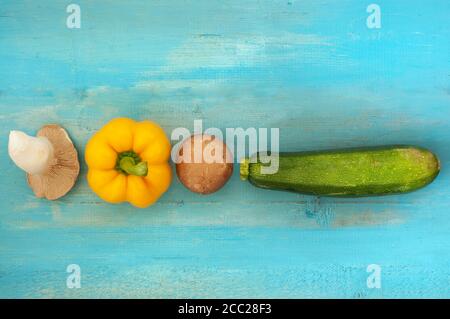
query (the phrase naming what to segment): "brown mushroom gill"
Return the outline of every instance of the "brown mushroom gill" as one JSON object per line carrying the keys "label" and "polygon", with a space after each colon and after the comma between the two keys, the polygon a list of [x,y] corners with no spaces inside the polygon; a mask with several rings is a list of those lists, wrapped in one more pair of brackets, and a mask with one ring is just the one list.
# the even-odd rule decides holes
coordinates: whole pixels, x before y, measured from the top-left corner
{"label": "brown mushroom gill", "polygon": [[48,168],[44,173],[36,175],[27,174],[28,183],[37,197],[44,197],[50,200],[54,200],[66,195],[74,185],[80,170],[77,151],[67,133],[61,126],[54,124],[46,125],[39,130],[37,136],[46,137],[53,146],[54,156]]}

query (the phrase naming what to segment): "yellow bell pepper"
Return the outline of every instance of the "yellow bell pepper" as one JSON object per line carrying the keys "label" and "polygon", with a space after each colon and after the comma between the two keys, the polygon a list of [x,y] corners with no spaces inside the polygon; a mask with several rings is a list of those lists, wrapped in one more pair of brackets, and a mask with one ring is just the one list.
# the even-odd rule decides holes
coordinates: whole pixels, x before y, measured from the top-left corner
{"label": "yellow bell pepper", "polygon": [[161,127],[154,122],[148,121],[137,122],[127,118],[115,118],[93,135],[86,147],[85,158],[88,168],[87,179],[89,185],[96,194],[105,201],[112,203],[120,203],[126,201],[137,207],[144,208],[154,203],[169,187],[171,180],[171,169],[168,162],[171,148],[169,141]]}

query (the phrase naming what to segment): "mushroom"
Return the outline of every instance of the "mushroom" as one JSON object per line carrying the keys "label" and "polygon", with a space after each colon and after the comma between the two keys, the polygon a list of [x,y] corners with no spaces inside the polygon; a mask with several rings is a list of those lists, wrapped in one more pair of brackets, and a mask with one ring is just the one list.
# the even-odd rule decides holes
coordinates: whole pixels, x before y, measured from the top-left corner
{"label": "mushroom", "polygon": [[8,147],[9,155],[16,165],[27,173],[27,179],[28,183],[38,198],[44,197],[50,200],[55,200],[65,195],[74,185],[80,170],[77,152],[73,144],[66,131],[61,126],[54,124],[43,126],[38,132],[36,137],[30,136],[20,131],[11,131],[9,137],[9,143]]}
{"label": "mushroom", "polygon": [[193,192],[203,194],[209,194],[215,192],[225,185],[231,176],[233,171],[233,157],[230,151],[224,142],[217,137],[203,134],[197,134],[189,137],[181,144],[176,161],[176,172],[179,179],[184,186]]}

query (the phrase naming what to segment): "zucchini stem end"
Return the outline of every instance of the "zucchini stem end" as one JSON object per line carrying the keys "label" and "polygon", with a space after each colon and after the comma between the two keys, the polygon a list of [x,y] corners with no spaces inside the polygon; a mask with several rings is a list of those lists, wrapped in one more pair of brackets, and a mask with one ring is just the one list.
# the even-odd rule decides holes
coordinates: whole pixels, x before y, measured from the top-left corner
{"label": "zucchini stem end", "polygon": [[240,179],[244,181],[248,179],[249,171],[249,158],[246,158],[246,157],[242,159],[240,163]]}

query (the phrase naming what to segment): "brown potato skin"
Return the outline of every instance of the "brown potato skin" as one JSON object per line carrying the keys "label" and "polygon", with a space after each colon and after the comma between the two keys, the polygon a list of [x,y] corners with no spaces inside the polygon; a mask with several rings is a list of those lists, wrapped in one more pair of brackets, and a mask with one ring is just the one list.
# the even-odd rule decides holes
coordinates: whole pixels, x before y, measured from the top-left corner
{"label": "brown potato skin", "polygon": [[[231,153],[222,140],[208,135],[193,135],[185,140],[179,150],[178,155],[179,157],[185,155],[184,153],[190,143],[190,154],[191,162],[186,162],[177,160],[176,171],[178,177],[182,184],[192,192],[202,194],[210,194],[215,192],[224,186],[231,176],[233,171],[233,165]],[[203,155],[199,158],[200,162],[194,162],[194,157],[193,153],[194,149],[194,140],[196,139],[201,142],[196,145],[201,145],[201,153],[209,143],[213,143],[208,150],[215,150],[220,148],[223,150],[221,160],[213,163],[209,162],[205,162]]]}

